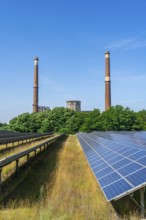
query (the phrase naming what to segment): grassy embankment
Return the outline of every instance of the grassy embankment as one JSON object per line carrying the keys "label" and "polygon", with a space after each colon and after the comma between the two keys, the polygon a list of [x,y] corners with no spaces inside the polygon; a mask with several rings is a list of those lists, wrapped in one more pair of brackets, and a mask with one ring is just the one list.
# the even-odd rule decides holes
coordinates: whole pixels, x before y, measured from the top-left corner
{"label": "grassy embankment", "polygon": [[[36,220],[83,220],[113,220],[118,219],[111,204],[106,201],[87,163],[83,153],[75,136],[70,136],[65,143],[59,140],[57,144],[53,144],[45,151],[42,154],[32,165],[23,170],[23,174],[20,172],[19,178],[13,180],[13,185],[15,185],[15,189],[11,186],[8,188],[9,194],[4,198],[0,200],[2,205],[0,213],[0,220],[6,220],[19,219],[23,220],[27,219]],[[131,216],[129,219],[135,220],[139,218]]]}
{"label": "grassy embankment", "polygon": [[41,157],[33,165],[23,172],[23,175],[19,175],[20,178],[14,179],[16,189],[11,191],[11,195],[4,197],[3,201],[5,204],[5,208],[3,207],[0,213],[0,219],[47,219],[63,219],[61,220],[70,219],[116,219],[114,211],[110,203],[106,202],[89,168],[75,136],[70,136],[64,145],[61,141],[57,145],[53,144],[46,152],[43,152]]}

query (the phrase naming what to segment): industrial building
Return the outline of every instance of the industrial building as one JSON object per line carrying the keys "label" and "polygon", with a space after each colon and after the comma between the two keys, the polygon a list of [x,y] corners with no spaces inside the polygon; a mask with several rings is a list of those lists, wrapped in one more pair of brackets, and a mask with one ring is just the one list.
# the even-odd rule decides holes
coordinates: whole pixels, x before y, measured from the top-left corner
{"label": "industrial building", "polygon": [[47,110],[50,110],[50,107],[46,106],[39,106],[38,108],[38,112],[43,112]]}
{"label": "industrial building", "polygon": [[70,101],[66,101],[66,107],[72,110],[77,111],[79,111],[77,112],[81,111],[81,101],[75,100],[68,100]]}

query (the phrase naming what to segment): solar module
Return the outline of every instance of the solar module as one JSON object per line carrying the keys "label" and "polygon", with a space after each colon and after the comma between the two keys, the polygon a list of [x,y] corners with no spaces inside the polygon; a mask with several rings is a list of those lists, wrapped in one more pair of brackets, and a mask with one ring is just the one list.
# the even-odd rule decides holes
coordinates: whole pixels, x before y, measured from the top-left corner
{"label": "solar module", "polygon": [[110,132],[99,132],[85,133],[81,132],[77,134],[78,139],[85,155],[90,166],[103,192],[105,196],[108,201],[116,200],[126,195],[131,193],[136,190],[141,188],[146,185],[146,131],[138,132]]}

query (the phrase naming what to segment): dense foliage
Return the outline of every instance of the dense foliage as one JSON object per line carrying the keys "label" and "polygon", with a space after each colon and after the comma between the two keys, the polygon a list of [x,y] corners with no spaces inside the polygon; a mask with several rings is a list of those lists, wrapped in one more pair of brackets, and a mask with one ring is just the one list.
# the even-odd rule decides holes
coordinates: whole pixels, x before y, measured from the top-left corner
{"label": "dense foliage", "polygon": [[22,132],[46,132],[50,131],[64,133],[75,133],[79,131],[83,131],[88,132],[95,130],[146,130],[146,110],[138,111],[140,112],[135,112],[126,107],[125,109],[123,106],[117,105],[118,106],[112,107],[108,110],[101,113],[98,109],[94,109],[93,111],[89,112],[76,112],[72,110],[62,107],[57,107],[51,110],[48,110],[44,112],[36,113],[28,114],[30,113],[24,113],[14,118],[10,121],[8,125],[0,123],[0,129],[4,129],[17,131]]}

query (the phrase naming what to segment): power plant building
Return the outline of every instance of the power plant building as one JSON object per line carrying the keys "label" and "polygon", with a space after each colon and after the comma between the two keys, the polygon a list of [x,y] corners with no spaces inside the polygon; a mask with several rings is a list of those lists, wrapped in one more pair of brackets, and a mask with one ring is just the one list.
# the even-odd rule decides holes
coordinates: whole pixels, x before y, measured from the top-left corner
{"label": "power plant building", "polygon": [[[107,51],[105,53],[105,110],[108,110],[111,106],[111,87],[110,70],[110,53],[111,52]],[[39,79],[38,72],[38,61],[39,61],[38,57],[35,57],[34,60],[34,78],[33,95],[33,112],[41,112],[50,109],[49,107],[45,106],[38,106],[39,97],[38,96],[38,92],[39,88],[38,83]],[[70,100],[66,101],[66,107],[69,109],[79,112],[81,111],[81,101],[77,100]]]}
{"label": "power plant building", "polygon": [[39,106],[38,108],[38,112],[43,112],[47,110],[50,110],[50,107],[46,106]]}
{"label": "power plant building", "polygon": [[66,107],[72,110],[77,111],[79,111],[77,112],[81,111],[81,101],[73,100],[68,100],[70,101],[66,101]]}

